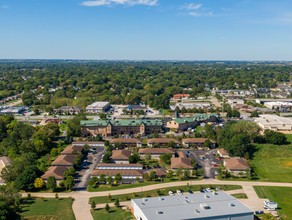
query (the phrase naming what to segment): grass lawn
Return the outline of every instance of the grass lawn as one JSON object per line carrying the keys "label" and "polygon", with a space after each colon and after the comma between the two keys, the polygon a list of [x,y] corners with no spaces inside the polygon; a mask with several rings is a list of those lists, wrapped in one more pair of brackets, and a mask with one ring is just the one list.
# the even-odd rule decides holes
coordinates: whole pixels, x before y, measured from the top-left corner
{"label": "grass lawn", "polygon": [[235,194],[230,194],[233,196],[238,199],[247,199],[248,198],[246,194],[244,193],[239,193]]}
{"label": "grass lawn", "polygon": [[[166,178],[161,181],[160,180],[154,181],[146,181],[141,183],[125,184],[121,184],[116,186],[106,185],[100,185],[97,187],[88,186],[87,189],[88,192],[95,192],[106,191],[117,190],[133,188],[146,186],[149,185],[164,183],[178,181],[182,181],[184,180],[180,180],[174,177],[170,179]],[[188,180],[185,180],[186,182],[192,180],[192,181],[202,179],[199,177],[192,177]]]}
{"label": "grass lawn", "polygon": [[56,199],[55,198],[51,199],[45,198],[47,199],[37,198],[33,198],[30,200],[25,200],[25,201],[22,205],[22,218],[32,220],[64,220],[62,219],[71,220],[75,220],[75,217],[73,212],[72,207],[73,200],[68,198]]}
{"label": "grass lawn", "polygon": [[262,181],[286,182],[292,182],[292,145],[286,145],[280,146],[268,144],[257,144],[256,146],[257,152],[255,152],[254,157],[251,161],[251,165],[258,177]]}
{"label": "grass lawn", "polygon": [[270,200],[270,201],[274,201],[278,203],[279,204],[279,208],[277,211],[279,215],[285,219],[292,219],[292,205],[291,201],[292,195],[292,188],[288,187],[279,187],[261,186],[254,186],[254,188],[260,198],[266,198]]}
{"label": "grass lawn", "polygon": [[189,185],[191,186],[187,186],[171,187],[162,189],[147,191],[136,193],[117,195],[112,196],[109,198],[108,196],[94,197],[90,198],[89,204],[90,203],[94,200],[96,204],[108,203],[113,202],[118,198],[120,202],[124,201],[128,201],[132,199],[133,198],[152,197],[161,196],[166,196],[170,190],[174,192],[179,189],[183,192],[187,192],[189,190],[195,191],[199,191],[202,188],[211,188],[216,189],[214,188],[221,187],[219,188],[226,191],[230,190],[241,189],[242,187],[238,185]]}
{"label": "grass lawn", "polygon": [[95,220],[133,220],[134,218],[131,212],[127,210],[123,210],[122,208],[112,207],[111,207],[109,212],[105,212],[107,211],[104,209],[98,209],[91,211],[92,215],[94,219]]}

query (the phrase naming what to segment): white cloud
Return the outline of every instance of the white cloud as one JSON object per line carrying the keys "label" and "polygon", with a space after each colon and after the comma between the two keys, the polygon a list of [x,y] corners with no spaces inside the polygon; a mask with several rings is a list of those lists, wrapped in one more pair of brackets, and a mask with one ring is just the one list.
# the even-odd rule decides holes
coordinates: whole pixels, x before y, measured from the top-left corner
{"label": "white cloud", "polygon": [[88,0],[90,1],[85,1],[81,4],[84,6],[92,7],[97,6],[104,6],[116,4],[117,5],[127,5],[131,6],[138,5],[152,6],[156,6],[158,2],[158,0]]}
{"label": "white cloud", "polygon": [[182,9],[192,10],[196,10],[202,7],[202,4],[190,3],[182,7]]}

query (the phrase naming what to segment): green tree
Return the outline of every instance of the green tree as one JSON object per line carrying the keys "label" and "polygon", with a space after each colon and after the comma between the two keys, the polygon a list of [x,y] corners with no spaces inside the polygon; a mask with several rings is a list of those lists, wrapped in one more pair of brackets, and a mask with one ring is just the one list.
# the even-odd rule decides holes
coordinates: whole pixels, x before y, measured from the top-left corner
{"label": "green tree", "polygon": [[74,178],[71,176],[67,176],[64,182],[66,190],[71,190],[74,186]]}
{"label": "green tree", "polygon": [[171,162],[171,160],[172,154],[163,154],[160,156],[160,160],[169,165]]}
{"label": "green tree", "polygon": [[285,135],[285,134],[278,132],[277,132],[270,130],[265,130],[264,134],[265,140],[266,138],[267,143],[269,143],[277,145],[282,145],[287,143],[287,139]]}
{"label": "green tree", "polygon": [[13,184],[8,183],[8,184],[0,186],[0,219],[7,220],[13,219],[14,220],[20,220],[21,218],[20,214],[21,208],[20,204],[21,196],[18,192],[16,188]]}
{"label": "green tree", "polygon": [[180,181],[182,179],[182,175],[183,173],[182,169],[177,169],[176,171],[176,175]]}
{"label": "green tree", "polygon": [[57,186],[56,180],[54,176],[49,176],[51,177],[48,177],[46,185],[47,189],[52,190],[50,191],[54,192]]}
{"label": "green tree", "polygon": [[149,175],[149,179],[150,181],[154,181],[156,179],[156,175],[155,171],[150,171]]}
{"label": "green tree", "polygon": [[175,173],[171,170],[168,170],[167,174],[166,175],[167,178],[172,178],[174,174]]}
{"label": "green tree", "polygon": [[40,178],[36,178],[34,182],[34,187],[38,189],[43,187],[44,185],[44,181]]}
{"label": "green tree", "polygon": [[129,157],[129,163],[137,163],[140,159],[138,154],[136,153],[135,153]]}
{"label": "green tree", "polygon": [[120,173],[117,173],[115,176],[115,181],[116,179],[117,183],[120,183],[122,181],[122,177]]}
{"label": "green tree", "polygon": [[121,206],[120,205],[120,204],[118,197],[115,201],[114,205],[117,207]]}
{"label": "green tree", "polygon": [[189,169],[185,169],[183,174],[183,178],[186,180],[190,179],[191,173]]}
{"label": "green tree", "polygon": [[110,163],[111,161],[111,152],[106,152],[103,157],[102,162],[105,163]]}
{"label": "green tree", "polygon": [[91,208],[94,209],[95,209],[96,205],[95,201],[92,201],[91,204]]}
{"label": "green tree", "polygon": [[109,207],[108,202],[107,204],[106,202],[105,209],[108,213],[110,210],[110,205]]}

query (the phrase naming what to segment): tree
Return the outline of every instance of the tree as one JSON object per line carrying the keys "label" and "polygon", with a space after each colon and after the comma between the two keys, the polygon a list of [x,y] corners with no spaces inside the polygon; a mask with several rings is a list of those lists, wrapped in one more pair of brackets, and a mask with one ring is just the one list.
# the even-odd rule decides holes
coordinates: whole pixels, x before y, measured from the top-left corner
{"label": "tree", "polygon": [[106,182],[106,178],[104,174],[101,174],[99,177],[99,181],[101,184],[105,184]]}
{"label": "tree", "polygon": [[37,167],[33,165],[30,166],[28,166],[23,169],[23,172],[18,175],[15,180],[15,184],[18,189],[29,190],[33,189],[34,181],[39,175]]}
{"label": "tree", "polygon": [[190,178],[191,174],[190,170],[189,169],[185,169],[184,172],[184,176],[183,176],[185,180],[188,180]]}
{"label": "tree", "polygon": [[44,185],[44,181],[40,178],[36,178],[34,182],[34,187],[38,189],[43,187]]}
{"label": "tree", "polygon": [[181,180],[183,172],[182,173],[182,169],[177,169],[176,171],[176,175],[179,179],[180,180]]}
{"label": "tree", "polygon": [[150,171],[149,176],[150,181],[154,181],[156,179],[156,175],[155,171]]}
{"label": "tree", "polygon": [[120,204],[118,197],[115,201],[114,205],[117,207],[121,206],[120,205]]}
{"label": "tree", "polygon": [[250,116],[251,117],[259,117],[259,115],[258,110],[257,112],[256,110],[252,112]]}
{"label": "tree", "polygon": [[46,186],[47,188],[48,189],[52,191],[56,191],[55,190],[57,186],[56,180],[54,176],[49,176],[51,177],[48,177]]}
{"label": "tree", "polygon": [[110,153],[109,151],[105,153],[102,160],[104,164],[105,163],[110,163],[111,161],[111,151]]}
{"label": "tree", "polygon": [[270,130],[265,130],[264,134],[265,140],[266,138],[267,143],[269,143],[277,145],[282,145],[287,143],[287,139],[285,135],[285,134],[278,132],[277,132]]}
{"label": "tree", "polygon": [[122,180],[122,177],[120,173],[118,173],[115,175],[115,179],[119,184]]}
{"label": "tree", "polygon": [[169,165],[171,161],[172,154],[168,153],[170,154],[163,154],[160,156],[160,160],[161,160],[165,163]]}
{"label": "tree", "polygon": [[129,157],[129,163],[137,163],[139,160],[140,159],[138,154],[136,153],[132,155]]}
{"label": "tree", "polygon": [[7,220],[13,219],[14,220],[20,220],[21,218],[20,214],[21,210],[20,202],[21,198],[21,196],[18,192],[16,188],[13,184],[7,183],[9,184],[4,185],[0,185],[0,219]]}
{"label": "tree", "polygon": [[205,139],[204,146],[205,147],[210,148],[211,146],[211,142],[208,138],[206,141]]}
{"label": "tree", "polygon": [[88,182],[88,185],[91,186],[95,186],[98,181],[98,178],[96,177],[91,177]]}
{"label": "tree", "polygon": [[67,190],[71,190],[74,186],[74,178],[71,176],[67,176],[64,182],[66,189]]}
{"label": "tree", "polygon": [[107,178],[107,182],[110,186],[112,184],[113,180],[112,176],[108,176]]}
{"label": "tree", "polygon": [[108,213],[110,210],[110,205],[109,207],[108,202],[107,204],[106,202],[105,209]]}
{"label": "tree", "polygon": [[167,174],[166,175],[167,178],[172,178],[174,173],[172,170],[168,170]]}
{"label": "tree", "polygon": [[95,201],[92,201],[91,204],[91,208],[94,209],[95,209],[96,205]]}

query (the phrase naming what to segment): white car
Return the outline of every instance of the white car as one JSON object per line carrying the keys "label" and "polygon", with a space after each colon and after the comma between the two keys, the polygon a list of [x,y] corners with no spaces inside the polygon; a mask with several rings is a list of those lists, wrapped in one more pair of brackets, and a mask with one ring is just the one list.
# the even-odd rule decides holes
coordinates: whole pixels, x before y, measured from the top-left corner
{"label": "white car", "polygon": [[179,190],[177,190],[177,194],[180,195],[182,195],[182,192]]}
{"label": "white car", "polygon": [[174,193],[171,191],[168,192],[170,196],[174,196]]}

